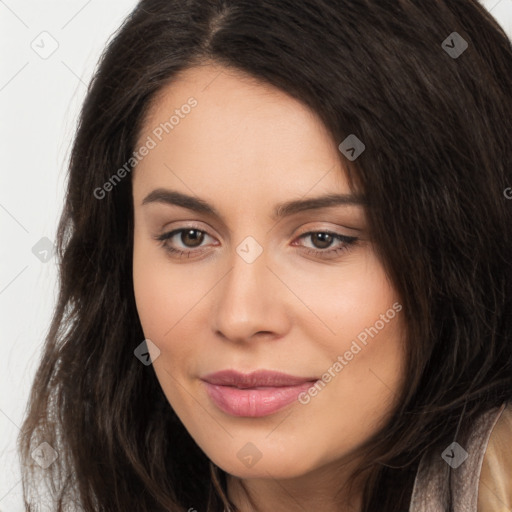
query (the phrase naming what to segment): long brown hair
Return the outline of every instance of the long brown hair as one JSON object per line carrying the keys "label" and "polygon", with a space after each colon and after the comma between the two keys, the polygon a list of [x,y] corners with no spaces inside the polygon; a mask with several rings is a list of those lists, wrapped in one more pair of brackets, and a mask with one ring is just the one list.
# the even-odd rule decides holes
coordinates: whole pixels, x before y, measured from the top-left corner
{"label": "long brown hair", "polygon": [[[60,264],[60,294],[32,388],[19,442],[26,509],[32,511],[42,498],[38,486],[45,483],[54,511],[217,511],[228,505],[224,475],[197,446],[168,404],[151,366],[142,365],[133,352],[144,338],[134,301],[132,277],[133,213],[130,175],[116,183],[108,193],[97,193],[133,155],[141,122],[156,94],[182,70],[207,59],[243,71],[290,94],[317,112],[338,145],[350,133],[364,141],[365,150],[353,163],[340,154],[353,182],[368,197],[368,220],[380,258],[402,302],[407,326],[407,383],[389,423],[365,445],[365,468],[374,468],[364,490],[363,512],[405,510],[418,458],[436,441],[450,442],[459,425],[470,426],[477,415],[512,398],[512,49],[510,41],[489,13],[475,0],[141,0],[104,51],[84,102],[70,160],[66,200],[58,230],[57,251]],[[44,456],[51,464],[38,465],[30,455],[46,441]]]}

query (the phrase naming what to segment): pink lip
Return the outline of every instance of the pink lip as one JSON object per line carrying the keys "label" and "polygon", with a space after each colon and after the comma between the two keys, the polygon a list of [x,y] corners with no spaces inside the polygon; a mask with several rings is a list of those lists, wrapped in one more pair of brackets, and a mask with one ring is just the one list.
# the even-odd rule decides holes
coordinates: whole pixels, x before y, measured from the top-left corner
{"label": "pink lip", "polygon": [[287,374],[271,371],[261,370],[246,374],[231,370],[225,370],[204,376],[202,380],[206,383],[206,390],[210,398],[222,411],[234,416],[259,417],[271,414],[285,407],[297,399],[299,394],[309,389],[317,379],[292,376]]}

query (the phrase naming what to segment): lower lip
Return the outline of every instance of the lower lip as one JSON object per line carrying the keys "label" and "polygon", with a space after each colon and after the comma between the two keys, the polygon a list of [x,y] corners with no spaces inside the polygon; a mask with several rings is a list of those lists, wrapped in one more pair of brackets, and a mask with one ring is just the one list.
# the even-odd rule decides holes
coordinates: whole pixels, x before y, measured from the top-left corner
{"label": "lower lip", "polygon": [[224,412],[233,416],[254,417],[260,417],[269,415],[285,407],[298,399],[299,394],[306,391],[313,386],[314,382],[306,382],[300,385],[277,387],[267,387],[258,389],[254,388],[241,389],[230,386],[216,385],[205,382],[208,395],[217,406]]}

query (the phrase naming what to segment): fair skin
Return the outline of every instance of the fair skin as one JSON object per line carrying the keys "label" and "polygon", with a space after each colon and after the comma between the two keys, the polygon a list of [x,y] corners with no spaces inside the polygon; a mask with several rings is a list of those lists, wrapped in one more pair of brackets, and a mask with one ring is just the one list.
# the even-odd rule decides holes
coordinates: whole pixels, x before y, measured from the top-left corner
{"label": "fair skin", "polygon": [[[350,496],[342,488],[358,460],[354,451],[380,429],[395,406],[404,373],[404,345],[403,312],[396,314],[307,405],[297,401],[267,417],[236,417],[221,410],[207,395],[201,376],[230,367],[246,373],[261,368],[320,379],[365,328],[372,326],[399,299],[373,249],[362,204],[343,204],[296,212],[278,219],[271,218],[275,207],[282,202],[311,199],[328,194],[350,194],[339,150],[316,115],[304,105],[279,90],[229,69],[210,64],[185,70],[176,81],[161,90],[142,126],[137,149],[155,129],[193,96],[198,104],[174,126],[138,164],[133,174],[134,230],[133,279],[138,313],[145,336],[161,350],[152,367],[169,402],[194,440],[214,463],[228,473],[228,495],[242,512],[281,510],[361,510],[360,484]],[[168,189],[199,198],[211,205],[220,216],[159,201],[142,202],[154,189]],[[253,236],[263,251],[249,264],[236,250],[247,236]],[[250,441],[262,456],[252,467],[247,467],[236,454]],[[166,240],[167,246],[192,253],[181,257],[169,252],[155,237],[180,228],[187,230]],[[333,237],[330,245],[309,233],[327,232],[359,239],[351,246]]]}

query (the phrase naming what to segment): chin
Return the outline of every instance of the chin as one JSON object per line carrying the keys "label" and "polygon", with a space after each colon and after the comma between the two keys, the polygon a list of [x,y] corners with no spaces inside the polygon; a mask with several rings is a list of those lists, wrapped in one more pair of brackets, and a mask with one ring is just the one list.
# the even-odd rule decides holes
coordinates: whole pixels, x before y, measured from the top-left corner
{"label": "chin", "polygon": [[307,454],[302,454],[296,450],[289,450],[292,456],[284,457],[277,451],[271,448],[262,446],[258,453],[255,447],[249,443],[242,443],[242,448],[235,450],[230,454],[223,453],[208,455],[212,462],[224,471],[235,477],[244,479],[249,478],[259,478],[290,479],[300,477],[314,470],[315,462],[313,457]]}

